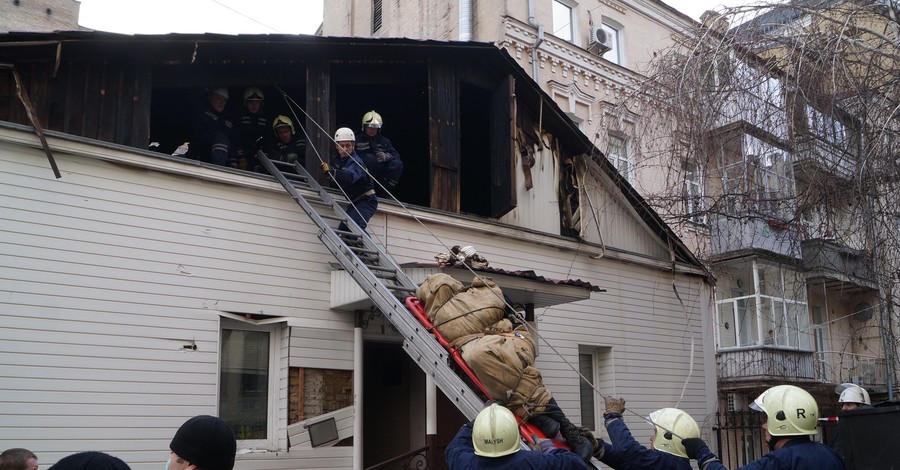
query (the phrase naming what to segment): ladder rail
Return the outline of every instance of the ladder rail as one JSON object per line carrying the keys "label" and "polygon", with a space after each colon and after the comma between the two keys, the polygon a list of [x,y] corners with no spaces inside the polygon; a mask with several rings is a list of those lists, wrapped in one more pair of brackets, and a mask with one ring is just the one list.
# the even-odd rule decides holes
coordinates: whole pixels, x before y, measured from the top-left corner
{"label": "ladder rail", "polygon": [[[471,420],[484,407],[484,400],[449,367],[449,353],[438,342],[436,338],[419,323],[398,296],[393,293],[382,277],[376,276],[369,267],[343,240],[303,196],[291,180],[286,177],[264,152],[260,151],[256,154],[260,161],[319,228],[318,237],[341,265],[404,338],[403,346],[409,356],[428,374],[434,378],[437,385],[455,404],[460,411]],[[303,166],[295,165],[298,174],[306,179],[306,184],[311,191],[317,192],[322,200],[329,203],[337,216],[360,241],[365,249],[376,252],[378,267],[394,269],[397,286],[404,288],[404,299],[411,288],[413,293],[418,286],[403,271],[393,258],[388,254],[364,231],[357,226],[341,207],[341,202],[337,200],[312,178]]]}

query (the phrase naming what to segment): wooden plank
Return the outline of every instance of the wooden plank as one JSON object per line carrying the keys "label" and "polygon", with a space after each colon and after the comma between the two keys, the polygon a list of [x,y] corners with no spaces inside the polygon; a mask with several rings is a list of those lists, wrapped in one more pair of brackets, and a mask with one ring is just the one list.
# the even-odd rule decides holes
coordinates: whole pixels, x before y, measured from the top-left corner
{"label": "wooden plank", "polygon": [[459,118],[459,87],[456,69],[445,64],[431,63],[428,69],[429,117],[429,158],[431,162],[430,175],[431,186],[430,191],[431,199],[429,204],[431,208],[455,212],[459,211]]}

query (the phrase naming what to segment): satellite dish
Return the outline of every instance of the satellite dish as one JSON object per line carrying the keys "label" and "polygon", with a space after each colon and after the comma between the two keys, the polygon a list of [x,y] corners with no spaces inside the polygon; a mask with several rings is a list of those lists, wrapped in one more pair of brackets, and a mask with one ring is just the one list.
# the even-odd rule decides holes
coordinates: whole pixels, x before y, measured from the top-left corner
{"label": "satellite dish", "polygon": [[870,304],[866,302],[859,302],[853,309],[852,318],[857,321],[862,322],[866,322],[870,320],[874,314],[874,307]]}

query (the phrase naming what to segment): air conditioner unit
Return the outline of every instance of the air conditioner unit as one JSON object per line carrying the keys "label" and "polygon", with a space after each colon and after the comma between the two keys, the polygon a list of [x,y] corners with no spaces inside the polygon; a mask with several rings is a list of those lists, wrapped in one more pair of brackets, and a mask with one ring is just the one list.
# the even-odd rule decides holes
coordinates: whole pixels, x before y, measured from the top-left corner
{"label": "air conditioner unit", "polygon": [[589,33],[588,42],[588,51],[592,52],[598,55],[601,55],[612,49],[612,38],[610,34],[602,27],[592,27]]}

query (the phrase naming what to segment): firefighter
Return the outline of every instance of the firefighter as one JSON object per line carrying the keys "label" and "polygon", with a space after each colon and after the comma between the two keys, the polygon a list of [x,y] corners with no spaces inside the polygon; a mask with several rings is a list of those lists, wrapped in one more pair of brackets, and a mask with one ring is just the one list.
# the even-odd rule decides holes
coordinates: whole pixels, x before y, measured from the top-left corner
{"label": "firefighter", "polygon": [[[769,388],[756,398],[751,408],[765,413],[767,419],[763,426],[768,447],[770,452],[740,469],[745,470],[787,469],[798,470],[845,470],[844,462],[836,452],[823,444],[812,441],[809,436],[817,434],[818,406],[813,397],[803,389],[792,385],[780,385]],[[702,470],[727,470],[701,438],[687,438],[682,441],[688,456],[698,461],[698,467]]]}
{"label": "firefighter", "polygon": [[446,461],[450,470],[468,470],[508,468],[513,469],[584,470],[586,467],[581,457],[565,449],[555,448],[550,440],[544,440],[539,444],[540,450],[527,451],[520,448],[520,439],[518,423],[512,412],[505,407],[494,403],[480,411],[475,420],[463,425],[447,448],[445,454]]}
{"label": "firefighter", "polygon": [[264,147],[262,141],[267,132],[269,125],[269,119],[263,110],[264,100],[264,93],[257,87],[248,87],[243,93],[243,110],[237,121],[239,145],[235,157],[229,164],[233,167],[244,169],[254,169],[258,163],[255,156],[257,150]]}
{"label": "firefighter", "polygon": [[295,133],[292,120],[283,114],[275,117],[272,123],[272,127],[275,138],[273,143],[268,146],[268,151],[266,152],[270,159],[284,162],[292,164],[298,161],[301,166],[305,166],[306,141],[302,137]]}
{"label": "firefighter", "polygon": [[608,397],[604,400],[606,404],[605,424],[611,443],[606,443],[598,438],[593,456],[614,469],[659,470],[667,469],[678,470],[691,470],[691,465],[684,446],[681,442],[683,438],[699,438],[700,431],[696,421],[687,413],[677,408],[664,408],[651,413],[647,419],[655,425],[651,438],[650,448],[646,448],[636,441],[621,418],[625,408],[623,399]]}
{"label": "firefighter", "polygon": [[[368,222],[377,210],[378,203],[372,180],[365,170],[365,165],[363,161],[354,150],[355,136],[351,129],[343,127],[337,130],[334,137],[337,153],[332,156],[330,166],[326,163],[322,164],[323,171],[330,174],[350,201],[345,209],[348,216],[364,231]],[[343,222],[339,225],[338,230],[346,231],[349,227]]]}
{"label": "firefighter", "polygon": [[398,183],[404,167],[398,151],[394,147],[390,141],[381,132],[383,122],[380,114],[373,110],[364,114],[362,121],[362,132],[356,139],[356,151],[366,164],[368,171],[381,185],[376,185],[379,195],[385,196],[382,191],[393,192]]}
{"label": "firefighter", "polygon": [[844,383],[836,386],[835,393],[839,394],[839,402],[843,411],[872,408],[871,401],[868,392],[861,386],[851,383]]}
{"label": "firefighter", "polygon": [[[873,408],[868,392],[861,386],[851,383],[845,383],[838,385],[835,389],[835,393],[839,394],[838,402],[841,406],[841,411],[844,412]],[[852,442],[852,435],[848,440],[848,432],[840,419],[833,431],[831,442],[832,447],[837,453],[843,457],[847,457],[849,450],[850,442]]]}
{"label": "firefighter", "polygon": [[216,88],[208,93],[206,105],[195,114],[192,125],[192,137],[190,143],[189,155],[201,161],[221,165],[228,165],[234,128],[232,121],[225,114],[225,108],[230,95],[226,88]]}

